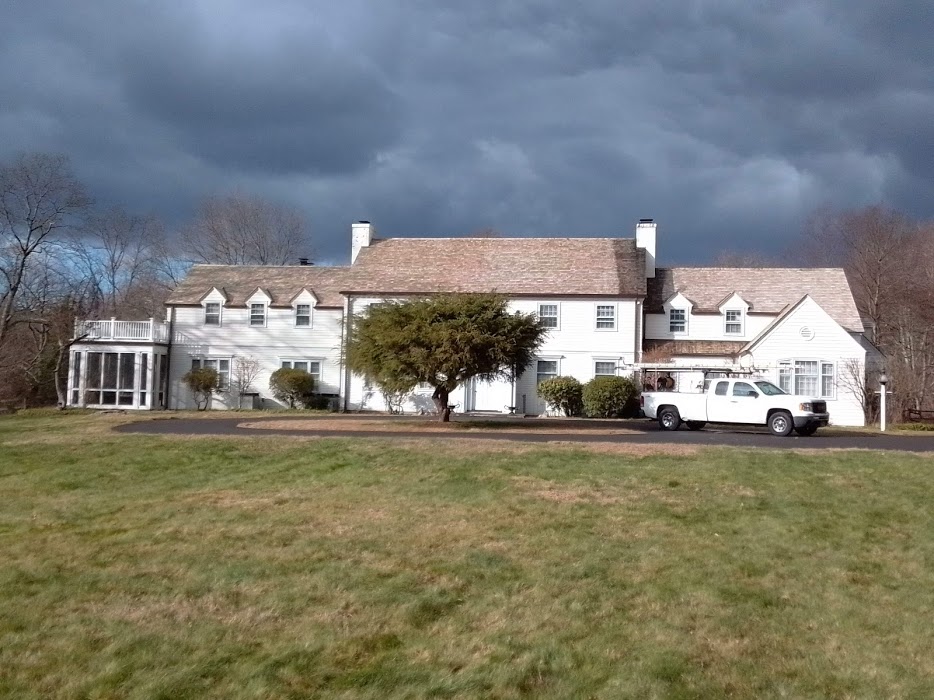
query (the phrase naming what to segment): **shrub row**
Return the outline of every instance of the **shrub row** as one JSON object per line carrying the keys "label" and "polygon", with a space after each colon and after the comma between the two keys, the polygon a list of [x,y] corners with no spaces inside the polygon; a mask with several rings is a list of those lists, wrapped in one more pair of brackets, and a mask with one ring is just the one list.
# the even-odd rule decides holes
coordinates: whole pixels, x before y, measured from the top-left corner
{"label": "shrub row", "polygon": [[638,395],[638,390],[634,382],[627,377],[604,376],[596,377],[585,384],[572,377],[562,376],[542,381],[538,386],[538,394],[550,408],[561,412],[566,416],[584,416],[599,418],[626,417],[635,415],[638,409],[635,401]]}

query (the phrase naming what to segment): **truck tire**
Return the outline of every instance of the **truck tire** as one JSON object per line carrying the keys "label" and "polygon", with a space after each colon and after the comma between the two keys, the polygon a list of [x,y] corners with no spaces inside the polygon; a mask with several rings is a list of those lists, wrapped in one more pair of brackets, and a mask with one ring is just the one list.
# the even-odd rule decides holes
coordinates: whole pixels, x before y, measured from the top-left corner
{"label": "truck tire", "polygon": [[658,415],[658,421],[662,430],[672,431],[676,430],[680,427],[681,421],[680,415],[677,408],[669,406],[662,409]]}
{"label": "truck tire", "polygon": [[795,428],[795,431],[798,435],[807,437],[815,434],[818,428],[817,425],[812,424],[799,428]]}
{"label": "truck tire", "polygon": [[783,437],[787,436],[792,432],[794,425],[791,414],[786,411],[776,411],[769,416],[768,421],[768,428],[773,435]]}
{"label": "truck tire", "polygon": [[686,421],[686,424],[689,430],[695,431],[700,430],[705,427],[707,421]]}

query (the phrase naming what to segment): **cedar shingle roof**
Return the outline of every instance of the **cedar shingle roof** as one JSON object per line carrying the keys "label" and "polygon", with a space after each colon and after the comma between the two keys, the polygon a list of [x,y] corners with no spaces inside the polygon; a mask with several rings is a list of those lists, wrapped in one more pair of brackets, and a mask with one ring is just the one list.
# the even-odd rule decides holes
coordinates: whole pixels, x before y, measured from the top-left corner
{"label": "cedar shingle roof", "polygon": [[400,238],[379,240],[360,250],[344,291],[359,293],[432,293],[446,291],[471,292],[497,292],[509,295],[582,295],[644,297],[646,291],[644,251],[636,248],[634,239],[604,238],[461,238],[431,239]]}
{"label": "cedar shingle roof", "polygon": [[663,303],[678,292],[694,303],[693,313],[717,313],[718,305],[735,291],[750,305],[750,312],[778,313],[808,294],[838,323],[849,330],[862,332],[863,326],[844,271],[838,268],[684,268],[658,268],[654,279],[649,279],[645,308],[647,313],[663,313]]}
{"label": "cedar shingle roof", "polygon": [[657,353],[663,356],[733,356],[740,352],[746,344],[742,341],[685,340],[659,340],[645,339],[644,344],[644,353]]}
{"label": "cedar shingle roof", "polygon": [[259,286],[271,296],[273,306],[289,306],[292,298],[305,287],[318,298],[318,307],[343,307],[343,299],[340,293],[351,270],[347,267],[211,265],[194,265],[185,278],[171,294],[166,304],[199,304],[205,293],[216,287],[227,296],[229,305],[242,306]]}

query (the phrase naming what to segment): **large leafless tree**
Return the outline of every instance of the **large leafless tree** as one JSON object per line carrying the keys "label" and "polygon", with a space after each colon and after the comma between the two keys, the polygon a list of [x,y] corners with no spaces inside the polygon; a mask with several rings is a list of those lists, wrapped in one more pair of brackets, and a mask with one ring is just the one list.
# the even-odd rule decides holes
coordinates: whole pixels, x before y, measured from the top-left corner
{"label": "large leafless tree", "polygon": [[858,307],[865,320],[869,337],[883,352],[893,394],[892,408],[897,414],[907,408],[931,408],[934,403],[934,229],[930,224],[918,223],[895,211],[878,206],[843,212],[822,211],[813,217],[797,249],[800,264],[812,266],[839,266],[845,269]]}
{"label": "large leafless tree", "polygon": [[0,358],[2,358],[11,328],[18,323],[27,323],[32,319],[28,309],[20,303],[24,285],[29,275],[31,265],[42,255],[60,244],[65,233],[76,225],[89,206],[89,199],[83,187],[72,173],[67,157],[59,154],[36,153],[17,156],[9,163],[0,163]]}
{"label": "large leafless tree", "polygon": [[194,262],[240,265],[282,265],[296,262],[300,256],[309,259],[311,251],[306,221],[298,210],[257,197],[243,194],[207,197],[201,204],[193,222],[184,232],[185,250]]}

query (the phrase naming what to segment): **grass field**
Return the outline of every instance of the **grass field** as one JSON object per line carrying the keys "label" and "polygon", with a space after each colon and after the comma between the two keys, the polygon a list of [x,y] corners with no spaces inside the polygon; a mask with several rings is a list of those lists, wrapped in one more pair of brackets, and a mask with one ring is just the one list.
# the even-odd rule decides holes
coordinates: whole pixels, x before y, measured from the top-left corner
{"label": "grass field", "polygon": [[112,435],[108,428],[121,417],[35,414],[0,419],[0,696],[20,698],[780,698],[934,698],[931,620],[934,613],[933,459],[913,455],[869,452],[677,451],[648,455],[617,447],[519,446],[450,439],[440,442],[321,440],[281,437],[197,439]]}

